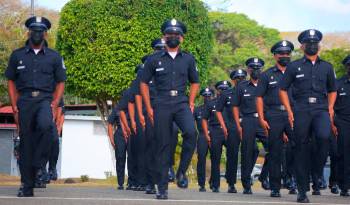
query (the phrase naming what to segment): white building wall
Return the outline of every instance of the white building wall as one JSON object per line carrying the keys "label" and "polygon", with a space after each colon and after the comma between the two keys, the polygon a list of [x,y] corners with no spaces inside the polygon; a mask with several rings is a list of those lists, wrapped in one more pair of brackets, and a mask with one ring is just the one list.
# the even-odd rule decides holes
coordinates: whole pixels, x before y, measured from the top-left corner
{"label": "white building wall", "polygon": [[82,175],[87,175],[91,178],[106,178],[105,172],[112,172],[115,176],[115,161],[114,152],[110,145],[106,130],[103,126],[101,119],[99,117],[91,116],[72,116],[66,115],[64,124],[61,151],[61,163],[60,178],[79,177]]}

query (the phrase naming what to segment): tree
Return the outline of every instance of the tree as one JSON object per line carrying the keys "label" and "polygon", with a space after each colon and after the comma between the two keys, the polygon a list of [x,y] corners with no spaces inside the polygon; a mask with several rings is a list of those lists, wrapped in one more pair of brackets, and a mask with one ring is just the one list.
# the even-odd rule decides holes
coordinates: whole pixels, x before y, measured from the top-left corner
{"label": "tree", "polygon": [[202,81],[206,79],[208,55],[211,51],[212,39],[212,31],[207,14],[207,10],[201,1],[197,0],[91,0],[72,0],[66,4],[62,10],[57,37],[57,48],[64,57],[68,75],[67,90],[77,95],[95,100],[104,120],[108,113],[106,100],[118,100],[122,90],[128,87],[134,78],[134,68],[143,56],[151,52],[150,44],[152,40],[161,36],[160,27],[164,20],[175,18],[186,23],[188,31],[182,48],[192,53],[196,58]]}
{"label": "tree", "polygon": [[342,63],[343,59],[348,55],[350,54],[350,50],[349,49],[341,48],[335,48],[333,49],[321,51],[321,58],[331,63],[333,66],[335,70],[337,78],[338,77],[340,77],[347,73],[347,71]]}
{"label": "tree", "polygon": [[277,30],[263,27],[259,25],[254,21],[250,19],[244,14],[221,12],[210,12],[209,17],[214,29],[215,40],[213,52],[210,59],[210,68],[216,71],[212,73],[210,82],[213,83],[224,78],[223,72],[227,74],[240,67],[245,67],[244,62],[250,57],[261,57],[266,63],[265,68],[271,67],[274,63],[270,50],[271,46],[275,43],[280,40],[279,33]]}

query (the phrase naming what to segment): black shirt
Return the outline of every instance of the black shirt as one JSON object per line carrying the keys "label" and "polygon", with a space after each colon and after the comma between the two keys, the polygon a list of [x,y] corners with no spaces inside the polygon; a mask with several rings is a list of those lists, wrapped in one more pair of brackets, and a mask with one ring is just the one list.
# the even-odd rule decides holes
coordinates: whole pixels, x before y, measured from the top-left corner
{"label": "black shirt", "polygon": [[328,107],[327,93],[336,91],[336,85],[335,74],[333,68],[331,64],[319,58],[318,57],[314,65],[313,65],[311,61],[305,57],[300,59],[293,62],[288,65],[284,76],[280,84],[280,88],[283,90],[287,90],[293,84],[293,98],[295,102],[295,107],[300,106],[298,105],[307,103],[307,99],[311,97],[317,98],[320,102],[316,104],[322,105],[320,106],[326,108]]}
{"label": "black shirt", "polygon": [[345,76],[337,80],[337,88],[338,86],[337,93],[337,97],[336,102],[334,108],[336,115],[345,115],[350,116],[350,80],[348,76]]}
{"label": "black shirt", "polygon": [[223,113],[223,116],[226,126],[229,127],[235,126],[233,114],[233,100],[235,96],[236,90],[235,88],[229,88],[231,89],[224,90],[218,97],[216,109],[219,112]]}
{"label": "black shirt", "polygon": [[[161,103],[178,102],[187,102],[187,97],[185,96],[185,92],[188,81],[191,83],[199,83],[199,78],[194,57],[192,55],[182,51],[179,51],[174,60],[167,51],[164,51],[156,53],[146,60],[144,69],[141,81],[145,83],[149,83],[152,79],[155,84],[157,95],[156,101]],[[178,97],[171,97],[169,94],[172,89],[178,91]]]}
{"label": "black shirt", "polygon": [[[282,71],[276,66],[274,66],[262,73],[259,79],[256,96],[263,97],[264,103],[266,110],[267,111],[274,106],[281,106],[282,104],[280,100],[279,95],[280,84],[282,80],[284,75]],[[288,91],[289,100],[291,101],[291,104],[293,104],[292,93],[292,88],[289,88]]]}
{"label": "black shirt", "polygon": [[204,119],[208,121],[209,126],[220,126],[220,124],[217,118],[216,113],[216,107],[217,99],[212,99],[214,100],[210,100],[206,103],[205,103],[203,112],[202,119]]}
{"label": "black shirt", "polygon": [[118,128],[120,128],[120,118],[119,114],[118,105],[116,106],[112,109],[112,113],[109,115],[108,119],[108,123],[113,125],[117,125]]}
{"label": "black shirt", "polygon": [[7,79],[15,81],[16,88],[19,92],[26,91],[38,91],[36,90],[53,93],[54,92],[56,83],[62,82],[66,80],[66,69],[64,65],[63,60],[59,53],[49,48],[43,47],[36,55],[34,51],[30,46],[26,46],[16,50],[11,54],[9,62],[5,75]]}
{"label": "black shirt", "polygon": [[193,112],[194,117],[197,127],[197,129],[199,133],[203,133],[202,122],[202,118],[204,107],[204,105],[199,105],[201,106],[196,106],[194,109],[194,114]]}
{"label": "black shirt", "polygon": [[130,88],[128,89],[126,89],[123,93],[121,98],[118,103],[117,110],[122,111],[124,111],[127,117],[127,120],[130,121],[130,117],[128,111],[128,103],[131,102],[132,102],[133,96]]}
{"label": "black shirt", "polygon": [[240,111],[240,112],[243,116],[246,115],[257,113],[256,108],[256,96],[257,86],[256,86],[250,81],[243,81],[238,84],[236,92],[236,95],[233,100],[233,106],[239,107]]}

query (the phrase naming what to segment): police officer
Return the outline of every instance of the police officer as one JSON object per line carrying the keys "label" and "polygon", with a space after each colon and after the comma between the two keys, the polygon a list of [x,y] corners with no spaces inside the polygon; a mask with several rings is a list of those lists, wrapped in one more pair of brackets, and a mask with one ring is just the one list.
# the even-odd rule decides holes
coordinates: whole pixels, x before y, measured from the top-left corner
{"label": "police officer", "polygon": [[349,135],[350,129],[350,111],[349,107],[350,99],[350,55],[348,55],[342,62],[346,69],[346,74],[341,78],[337,80],[338,89],[337,92],[337,99],[335,105],[335,117],[334,124],[332,124],[332,128],[334,133],[337,137],[338,160],[337,164],[338,168],[338,181],[339,187],[341,191],[339,196],[349,197],[350,181],[350,153],[349,155],[350,139]]}
{"label": "police officer", "polygon": [[209,147],[209,145],[203,130],[202,123],[203,115],[205,108],[205,107],[209,100],[213,97],[214,93],[212,89],[208,88],[205,88],[200,91],[200,94],[203,98],[204,104],[195,107],[194,112],[194,118],[196,122],[197,132],[198,130],[197,149],[197,155],[198,159],[197,164],[197,174],[199,189],[200,192],[205,192],[206,190],[205,186],[206,178],[206,158],[208,153]]}
{"label": "police officer", "polygon": [[[250,81],[243,81],[237,85],[236,95],[233,100],[233,107],[234,117],[236,124],[237,130],[240,138],[242,142],[241,151],[241,178],[244,190],[242,194],[252,194],[251,185],[251,174],[255,164],[258,153],[259,152],[257,147],[256,140],[256,136],[260,135],[263,136],[263,131],[259,129],[258,116],[256,109],[256,104],[255,100],[258,80],[260,74],[260,70],[264,65],[264,60],[257,58],[249,58],[246,63],[250,77]],[[242,119],[240,123],[240,113],[242,115]]]}
{"label": "police officer", "polygon": [[213,192],[219,192],[220,184],[220,164],[222,152],[222,149],[225,143],[225,137],[222,129],[218,120],[216,116],[216,107],[217,99],[215,98],[207,102],[205,105],[202,118],[202,125],[203,131],[209,146],[210,146],[211,168],[211,188]]}
{"label": "police officer", "polygon": [[51,25],[50,21],[43,17],[35,16],[28,19],[25,24],[29,31],[29,44],[16,50],[11,54],[8,66],[5,75],[8,80],[8,90],[15,117],[19,119],[20,139],[20,163],[21,181],[24,187],[18,191],[18,197],[29,197],[33,196],[34,179],[35,173],[46,164],[48,149],[47,149],[52,141],[52,130],[54,125],[53,121],[59,101],[63,94],[64,90],[64,82],[66,79],[66,70],[61,56],[55,51],[46,47],[44,42]]}
{"label": "police officer", "polygon": [[[184,40],[183,36],[186,32],[186,28],[184,24],[179,21],[173,19],[164,23],[161,29],[167,44],[166,51],[160,52],[152,56],[152,58],[146,61],[140,87],[143,98],[146,106],[147,112],[151,120],[154,120],[154,125],[156,134],[157,148],[157,162],[159,174],[158,183],[158,192],[157,199],[167,199],[168,179],[168,170],[170,166],[170,157],[171,133],[173,121],[178,125],[183,134],[183,144],[180,165],[177,174],[177,186],[182,187],[183,181],[187,181],[186,172],[194,152],[196,141],[196,133],[194,121],[192,113],[194,108],[194,101],[199,88],[199,79],[194,56],[180,50],[180,43]],[[157,97],[154,108],[154,118],[153,115],[153,109],[150,102],[148,83],[153,77],[156,85]],[[190,89],[189,100],[185,94],[186,87],[188,80],[190,83]]]}
{"label": "police officer", "polygon": [[[215,86],[219,93],[216,108],[216,112],[217,118],[221,126],[224,133],[226,139],[225,143],[226,149],[226,178],[228,185],[228,193],[237,193],[235,186],[237,175],[238,156],[240,141],[235,125],[232,111],[233,107],[232,101],[235,95],[235,88],[231,88],[231,83],[224,81],[220,81]],[[246,71],[239,69],[236,71],[231,72],[230,76],[232,84],[236,86],[241,79],[245,79],[246,75]]]}
{"label": "police officer", "polygon": [[271,190],[270,197],[280,197],[281,181],[282,151],[283,147],[283,135],[285,132],[290,139],[292,136],[292,130],[288,122],[288,115],[285,108],[281,103],[279,99],[279,83],[283,76],[287,65],[290,61],[290,54],[294,49],[294,45],[288,41],[284,40],[276,43],[271,49],[271,53],[273,53],[276,63],[276,65],[263,72],[259,79],[256,103],[259,120],[261,127],[265,130],[265,134],[268,136],[269,158],[269,179]]}
{"label": "police officer", "polygon": [[[320,146],[317,160],[318,162],[318,169],[323,169],[323,163],[328,154],[328,141],[331,131],[331,123],[334,113],[333,109],[336,97],[336,91],[335,74],[331,64],[321,59],[318,55],[320,48],[319,42],[322,40],[322,33],[314,29],[310,29],[302,32],[298,37],[298,41],[302,44],[301,48],[304,52],[305,56],[289,64],[280,85],[280,95],[281,101],[287,110],[290,123],[293,128],[296,146],[295,155],[297,160],[295,165],[296,167],[296,174],[298,193],[297,201],[301,203],[306,203],[310,202],[305,192],[309,191],[309,162],[305,156],[309,155],[309,145],[310,133],[314,133],[317,140]],[[292,111],[287,91],[291,85],[293,88],[294,112]]]}

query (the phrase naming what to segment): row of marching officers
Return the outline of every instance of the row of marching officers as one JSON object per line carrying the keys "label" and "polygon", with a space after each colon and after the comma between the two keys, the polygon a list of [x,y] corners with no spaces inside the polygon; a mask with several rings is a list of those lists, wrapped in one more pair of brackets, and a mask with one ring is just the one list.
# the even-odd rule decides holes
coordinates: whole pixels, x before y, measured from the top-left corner
{"label": "row of marching officers", "polygon": [[[110,140],[116,151],[118,183],[118,189],[124,189],[124,182],[126,155],[128,164],[128,189],[140,191],[144,191],[148,194],[157,194],[157,199],[168,199],[168,183],[176,179],[177,187],[188,188],[188,180],[186,173],[196,147],[198,155],[197,171],[199,191],[204,192],[206,179],[206,156],[210,153],[211,164],[210,189],[214,192],[219,192],[220,184],[220,164],[224,147],[226,147],[226,170],[225,175],[229,193],[237,193],[235,186],[237,178],[237,170],[240,150],[241,156],[241,179],[243,187],[243,194],[252,194],[252,174],[259,152],[256,140],[261,142],[266,154],[259,180],[263,188],[271,191],[270,197],[281,197],[280,188],[287,187],[290,194],[298,194],[297,201],[303,203],[309,203],[306,193],[310,190],[309,186],[312,181],[313,195],[319,195],[325,186],[323,171],[327,157],[331,155],[331,175],[329,183],[332,193],[337,194],[339,185],[341,196],[349,196],[349,161],[348,156],[349,140],[346,134],[349,126],[348,122],[347,93],[350,81],[348,75],[340,79],[337,87],[333,66],[318,56],[320,48],[319,43],[322,38],[322,33],[313,29],[302,32],[298,38],[305,56],[291,63],[291,55],[295,47],[291,42],[284,40],[277,43],[270,49],[277,64],[263,72],[264,61],[256,57],[249,58],[246,62],[246,69],[236,69],[230,75],[231,81],[221,81],[215,84],[216,91],[209,87],[203,88],[200,92],[203,104],[195,106],[194,101],[199,88],[199,76],[193,55],[179,49],[187,29],[184,24],[174,19],[164,23],[161,29],[164,35],[162,39],[153,40],[152,46],[154,53],[144,57],[136,69],[136,78],[128,89],[124,91],[120,100],[109,118],[109,134]],[[181,130],[183,140],[181,157],[176,176],[173,170],[175,149],[179,130]],[[343,64],[349,68],[350,60],[349,56],[344,59]],[[186,96],[186,86],[189,82],[189,97]],[[118,127],[113,136],[113,124]]]}

